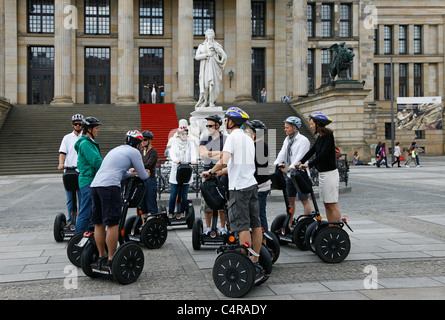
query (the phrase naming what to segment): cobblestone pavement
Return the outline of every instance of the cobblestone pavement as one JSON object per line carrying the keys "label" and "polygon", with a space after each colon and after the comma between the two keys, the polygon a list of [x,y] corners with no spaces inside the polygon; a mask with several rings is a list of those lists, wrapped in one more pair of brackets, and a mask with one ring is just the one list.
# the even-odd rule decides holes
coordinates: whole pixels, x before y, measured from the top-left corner
{"label": "cobblestone pavement", "polygon": [[[281,254],[268,281],[250,292],[246,299],[430,299],[445,299],[445,212],[443,208],[445,193],[445,157],[424,157],[420,168],[391,168],[351,167],[349,189],[340,195],[340,206],[343,216],[347,218],[354,232],[349,232],[351,239],[351,252],[347,259],[339,264],[326,264],[311,252],[302,252],[293,245],[283,246]],[[191,231],[180,227],[170,228],[167,241],[162,248],[155,250],[144,249],[145,259],[144,270],[138,281],[130,285],[123,286],[106,279],[92,279],[85,277],[80,269],[73,269],[66,256],[66,242],[56,244],[51,233],[56,213],[65,211],[64,204],[65,198],[60,175],[33,175],[29,176],[0,176],[0,299],[43,299],[48,300],[71,299],[96,299],[117,300],[130,299],[153,300],[218,300],[225,299],[213,284],[212,268],[216,255],[213,247],[195,251],[191,248]],[[268,218],[270,224],[276,215],[285,212],[281,193],[274,191],[268,203]],[[378,290],[365,289],[369,266],[377,271]],[[195,201],[195,210],[199,212],[199,201]]]}

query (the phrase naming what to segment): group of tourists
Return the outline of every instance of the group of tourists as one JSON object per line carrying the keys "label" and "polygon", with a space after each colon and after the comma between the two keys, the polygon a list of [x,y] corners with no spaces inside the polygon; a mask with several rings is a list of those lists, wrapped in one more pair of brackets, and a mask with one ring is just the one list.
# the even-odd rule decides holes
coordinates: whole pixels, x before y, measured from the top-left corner
{"label": "group of tourists", "polygon": [[[257,265],[262,241],[262,229],[268,230],[266,211],[267,198],[270,193],[272,183],[269,178],[269,153],[268,146],[264,139],[267,129],[263,121],[251,119],[247,113],[238,107],[232,107],[227,110],[223,119],[217,115],[208,116],[206,126],[208,134],[201,139],[198,151],[188,137],[188,127],[182,126],[177,129],[177,136],[168,154],[172,164],[170,178],[171,190],[169,213],[174,211],[176,197],[179,190],[175,170],[182,163],[193,164],[197,162],[197,152],[203,163],[202,179],[207,179],[212,175],[227,175],[229,195],[227,215],[221,212],[221,234],[227,233],[225,219],[229,219],[230,231],[238,233],[240,243],[249,243],[255,252],[250,258]],[[140,208],[145,218],[150,214],[158,213],[156,200],[157,190],[156,167],[158,160],[158,152],[152,147],[153,133],[149,131],[128,131],[125,136],[124,144],[113,149],[102,159],[99,146],[96,140],[102,123],[96,117],[87,117],[77,114],[72,117],[73,131],[63,138],[59,152],[59,170],[69,167],[77,167],[79,174],[79,210],[75,228],[77,232],[85,232],[94,224],[94,234],[101,262],[110,264],[118,243],[118,227],[122,208],[121,181],[137,174],[146,184],[146,194]],[[341,216],[338,204],[339,183],[333,131],[326,127],[333,121],[322,112],[313,112],[309,118],[310,128],[318,137],[312,148],[308,139],[299,132],[303,121],[295,115],[284,120],[284,129],[287,136],[274,163],[286,176],[287,181],[286,185],[292,210],[295,213],[295,201],[297,196],[303,207],[304,214],[310,215],[313,209],[308,194],[304,194],[291,182],[290,173],[294,170],[306,170],[315,166],[319,173],[320,198],[324,203],[328,222],[341,221]],[[204,233],[210,232],[212,211],[206,203],[204,209],[206,226]],[[67,209],[71,214],[73,204],[72,193],[67,191]],[[183,189],[182,202],[187,204],[188,182]],[[225,136],[222,132],[223,125],[229,134]]]}

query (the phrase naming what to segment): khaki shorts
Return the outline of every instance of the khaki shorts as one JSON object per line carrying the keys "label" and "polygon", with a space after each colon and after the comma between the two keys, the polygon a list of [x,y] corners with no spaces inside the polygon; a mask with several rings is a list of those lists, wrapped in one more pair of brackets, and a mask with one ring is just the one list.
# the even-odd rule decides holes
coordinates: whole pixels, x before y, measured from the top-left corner
{"label": "khaki shorts", "polygon": [[241,190],[230,190],[228,205],[228,214],[230,225],[230,231],[235,232],[248,231],[252,228],[256,228],[261,227],[261,224],[259,216],[258,189],[257,184]]}
{"label": "khaki shorts", "polygon": [[319,194],[320,200],[326,203],[338,203],[339,187],[339,174],[337,169],[334,170],[325,172],[319,172]]}

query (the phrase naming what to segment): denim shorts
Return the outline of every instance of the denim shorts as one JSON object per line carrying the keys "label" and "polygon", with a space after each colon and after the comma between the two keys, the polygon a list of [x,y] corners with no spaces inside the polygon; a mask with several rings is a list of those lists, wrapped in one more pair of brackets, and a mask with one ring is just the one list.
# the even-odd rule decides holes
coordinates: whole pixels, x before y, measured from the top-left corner
{"label": "denim shorts", "polygon": [[233,232],[249,231],[251,229],[261,227],[261,224],[259,216],[258,189],[258,185],[252,185],[254,186],[239,190],[230,190],[228,205],[228,214],[230,225],[230,231]]}
{"label": "denim shorts", "polygon": [[309,198],[309,194],[305,194],[301,193],[299,189],[295,186],[290,178],[286,176],[286,185],[287,189],[288,197],[297,197],[298,194],[298,200],[305,200]]}
{"label": "denim shorts", "polygon": [[91,223],[96,225],[97,224],[102,224],[106,226],[112,226],[119,225],[120,220],[122,213],[123,200],[122,199],[121,188],[116,186],[112,186],[110,187],[94,187],[90,188],[90,192],[92,200],[92,210]]}

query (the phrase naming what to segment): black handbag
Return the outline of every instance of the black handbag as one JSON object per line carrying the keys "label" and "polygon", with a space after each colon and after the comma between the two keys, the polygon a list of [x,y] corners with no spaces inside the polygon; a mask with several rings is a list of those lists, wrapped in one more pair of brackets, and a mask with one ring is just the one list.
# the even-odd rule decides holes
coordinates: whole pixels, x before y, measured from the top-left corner
{"label": "black handbag", "polygon": [[298,170],[293,170],[291,174],[291,179],[294,184],[294,186],[298,187],[301,193],[306,194],[313,193],[312,182],[308,175],[306,170],[300,170],[296,169]]}
{"label": "black handbag", "polygon": [[213,176],[201,183],[200,187],[202,195],[205,201],[209,207],[213,210],[219,210],[223,209],[226,202],[226,188],[223,182],[219,179]]}

